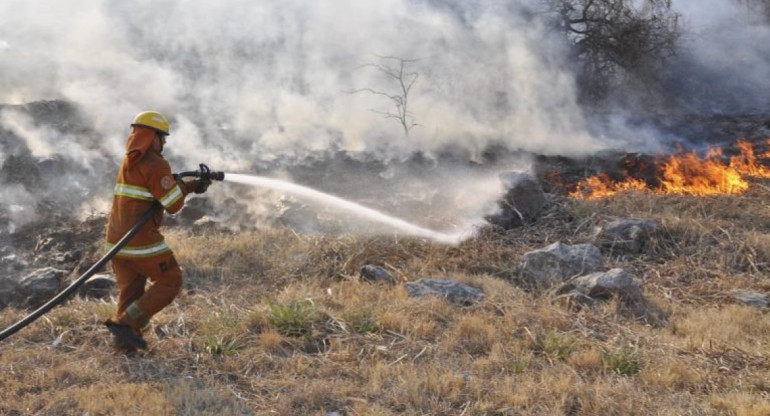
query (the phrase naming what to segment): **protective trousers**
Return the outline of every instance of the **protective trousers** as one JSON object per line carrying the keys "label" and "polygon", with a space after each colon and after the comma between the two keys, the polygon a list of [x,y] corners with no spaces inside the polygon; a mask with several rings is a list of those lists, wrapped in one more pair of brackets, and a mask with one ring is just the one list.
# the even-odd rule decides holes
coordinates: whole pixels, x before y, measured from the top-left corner
{"label": "protective trousers", "polygon": [[[160,255],[147,258],[132,258],[118,257],[111,259],[119,293],[118,298],[117,313],[110,319],[116,323],[130,325],[136,334],[140,334],[143,329],[149,324],[150,318],[172,302],[179,293],[182,283],[182,271],[171,251]],[[147,278],[154,284],[145,289]]]}

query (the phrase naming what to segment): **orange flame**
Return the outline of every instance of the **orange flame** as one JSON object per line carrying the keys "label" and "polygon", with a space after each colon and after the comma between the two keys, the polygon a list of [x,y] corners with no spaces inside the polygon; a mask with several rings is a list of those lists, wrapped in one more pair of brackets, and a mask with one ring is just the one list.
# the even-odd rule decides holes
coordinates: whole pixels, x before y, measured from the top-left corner
{"label": "orange flame", "polygon": [[[740,155],[731,157],[730,162],[730,166],[733,167],[742,174],[752,177],[759,178],[770,178],[770,168],[757,163],[757,159],[755,156],[753,147],[749,142],[742,140],[738,140],[736,146],[740,149],[741,153]],[[770,149],[767,154],[761,155],[759,159],[770,159]],[[768,142],[770,145],[770,140]]]}
{"label": "orange flame", "polygon": [[649,188],[644,181],[633,178],[628,178],[621,182],[613,182],[608,175],[603,172],[595,176],[587,178],[579,183],[575,191],[569,194],[570,197],[581,199],[606,198],[623,192],[632,191],[645,191]]}
{"label": "orange flame", "polygon": [[[581,181],[569,196],[578,199],[592,199],[609,197],[622,192],[633,191],[649,192],[657,194],[667,194],[705,196],[725,194],[741,194],[748,190],[749,184],[745,177],[770,178],[770,168],[759,163],[751,143],[740,139],[736,145],[741,154],[730,158],[729,166],[722,162],[723,156],[721,149],[710,149],[703,159],[693,153],[669,156],[660,167],[659,187],[652,189],[642,180],[634,178],[626,178],[622,181],[612,181],[609,176],[603,173]],[[770,160],[770,151],[758,158]]]}
{"label": "orange flame", "polygon": [[668,194],[704,196],[724,194],[738,194],[746,191],[749,185],[737,170],[718,162],[711,154],[705,159],[701,159],[694,153],[677,156],[670,156],[668,160],[663,166],[662,170],[661,193]]}

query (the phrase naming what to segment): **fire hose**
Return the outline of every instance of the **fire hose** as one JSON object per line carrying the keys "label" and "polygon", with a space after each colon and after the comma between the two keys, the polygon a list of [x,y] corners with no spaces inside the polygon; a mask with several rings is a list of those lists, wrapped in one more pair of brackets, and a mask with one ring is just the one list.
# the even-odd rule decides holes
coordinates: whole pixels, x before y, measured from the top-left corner
{"label": "fire hose", "polygon": [[[33,322],[37,319],[62,302],[82,285],[98,271],[100,270],[127,244],[158,211],[162,209],[162,205],[156,200],[149,209],[136,223],[103,257],[93,265],[81,276],[54,297],[24,318],[0,332],[0,342]],[[211,171],[205,164],[199,164],[200,169],[196,171],[188,171],[175,174],[177,178],[190,177],[194,177],[208,181],[215,180],[220,181],[224,180],[224,173]]]}

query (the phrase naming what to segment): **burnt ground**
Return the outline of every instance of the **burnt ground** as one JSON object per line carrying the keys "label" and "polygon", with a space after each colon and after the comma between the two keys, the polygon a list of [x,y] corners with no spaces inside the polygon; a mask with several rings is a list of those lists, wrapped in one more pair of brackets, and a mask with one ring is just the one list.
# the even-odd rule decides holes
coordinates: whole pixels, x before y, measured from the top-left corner
{"label": "burnt ground", "polygon": [[[6,277],[18,276],[35,269],[49,266],[72,271],[71,278],[78,276],[98,260],[106,218],[101,213],[80,221],[79,203],[112,188],[113,175],[103,175],[90,182],[78,182],[78,178],[93,177],[93,166],[88,169],[64,157],[37,158],[26,146],[24,140],[0,126],[0,181],[4,190],[0,208],[0,269]],[[653,187],[656,183],[656,162],[661,155],[609,151],[583,158],[538,155],[496,147],[484,151],[482,160],[470,161],[467,154],[455,148],[431,157],[419,152],[404,160],[384,162],[368,155],[337,151],[330,151],[300,160],[288,158],[254,166],[256,175],[282,170],[287,172],[299,183],[341,196],[353,192],[361,201],[378,200],[379,206],[395,215],[420,209],[419,205],[425,202],[397,197],[400,177],[426,177],[439,168],[451,173],[456,168],[474,171],[495,170],[504,171],[508,161],[526,158],[534,160],[533,169],[547,193],[563,195],[572,190],[581,179],[603,172],[615,179],[628,176],[645,180]],[[753,143],[759,152],[769,152],[770,116],[760,115],[726,116],[689,116],[638,120],[639,125],[652,125],[669,135],[681,139],[681,149],[691,151],[693,143],[699,143],[701,153],[710,145],[723,148],[725,161],[737,152],[733,145],[736,139],[745,139]],[[87,147],[98,149],[99,139],[74,105],[58,100],[18,106],[0,105],[0,110],[10,109],[26,114],[39,126],[44,126],[63,135],[81,137]],[[233,201],[213,206],[203,197],[191,202],[184,216],[167,222],[169,226],[188,226],[213,210],[219,210],[218,214],[228,216],[247,211]],[[116,170],[115,162],[105,159],[98,161],[97,171]],[[76,185],[79,198],[61,198],[61,190]],[[34,212],[34,220],[18,224],[13,221],[26,212]],[[431,203],[449,203],[439,197]]]}

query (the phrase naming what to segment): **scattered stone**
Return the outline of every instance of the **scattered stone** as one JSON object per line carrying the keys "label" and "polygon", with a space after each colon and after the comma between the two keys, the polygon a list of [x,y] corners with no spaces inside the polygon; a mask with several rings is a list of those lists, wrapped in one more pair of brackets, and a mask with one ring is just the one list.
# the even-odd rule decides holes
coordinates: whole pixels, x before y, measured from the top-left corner
{"label": "scattered stone", "polygon": [[770,307],[770,298],[768,295],[756,292],[750,291],[739,291],[734,294],[734,298],[740,302],[749,306],[760,308],[765,308]]}
{"label": "scattered stone", "polygon": [[110,295],[116,289],[116,283],[114,275],[106,273],[100,273],[94,275],[90,278],[79,288],[78,293],[82,296],[96,298],[104,298]]}
{"label": "scattered stone", "polygon": [[597,272],[575,278],[563,285],[556,293],[560,294],[576,292],[594,299],[606,299],[615,296],[619,296],[623,299],[630,301],[640,300],[642,298],[641,285],[634,277],[624,270],[619,268],[615,268],[605,272]]}
{"label": "scattered stone", "polygon": [[20,293],[24,297],[27,302],[34,303],[47,300],[55,295],[59,290],[63,278],[68,272],[64,270],[57,269],[50,267],[40,269],[36,270],[25,276],[20,279],[18,289]]}
{"label": "scattered stone", "polygon": [[470,306],[480,301],[484,295],[481,290],[450,279],[421,279],[414,282],[407,282],[405,287],[409,296],[416,297],[437,296],[444,297],[452,303],[464,306]]}
{"label": "scattered stone", "polygon": [[651,220],[641,219],[626,219],[607,222],[602,226],[597,228],[593,239],[594,243],[601,247],[616,251],[631,253],[640,253],[647,243],[651,235],[655,233],[659,227],[657,223]]}
{"label": "scattered stone", "polygon": [[514,171],[501,174],[500,179],[507,190],[506,196],[498,202],[499,213],[484,218],[491,224],[507,230],[521,226],[536,219],[539,214],[547,204],[547,200],[541,185],[535,177],[523,171]]}
{"label": "scattered stone", "polygon": [[538,288],[547,288],[559,283],[563,282],[572,277],[604,270],[603,262],[600,250],[596,246],[589,244],[566,245],[560,242],[556,242],[542,249],[534,250],[523,255],[519,264],[519,271],[525,283],[533,285]]}
{"label": "scattered stone", "polygon": [[373,265],[366,265],[361,268],[360,272],[360,276],[362,280],[369,282],[376,283],[386,283],[390,285],[395,285],[396,281],[386,270],[379,266]]}

